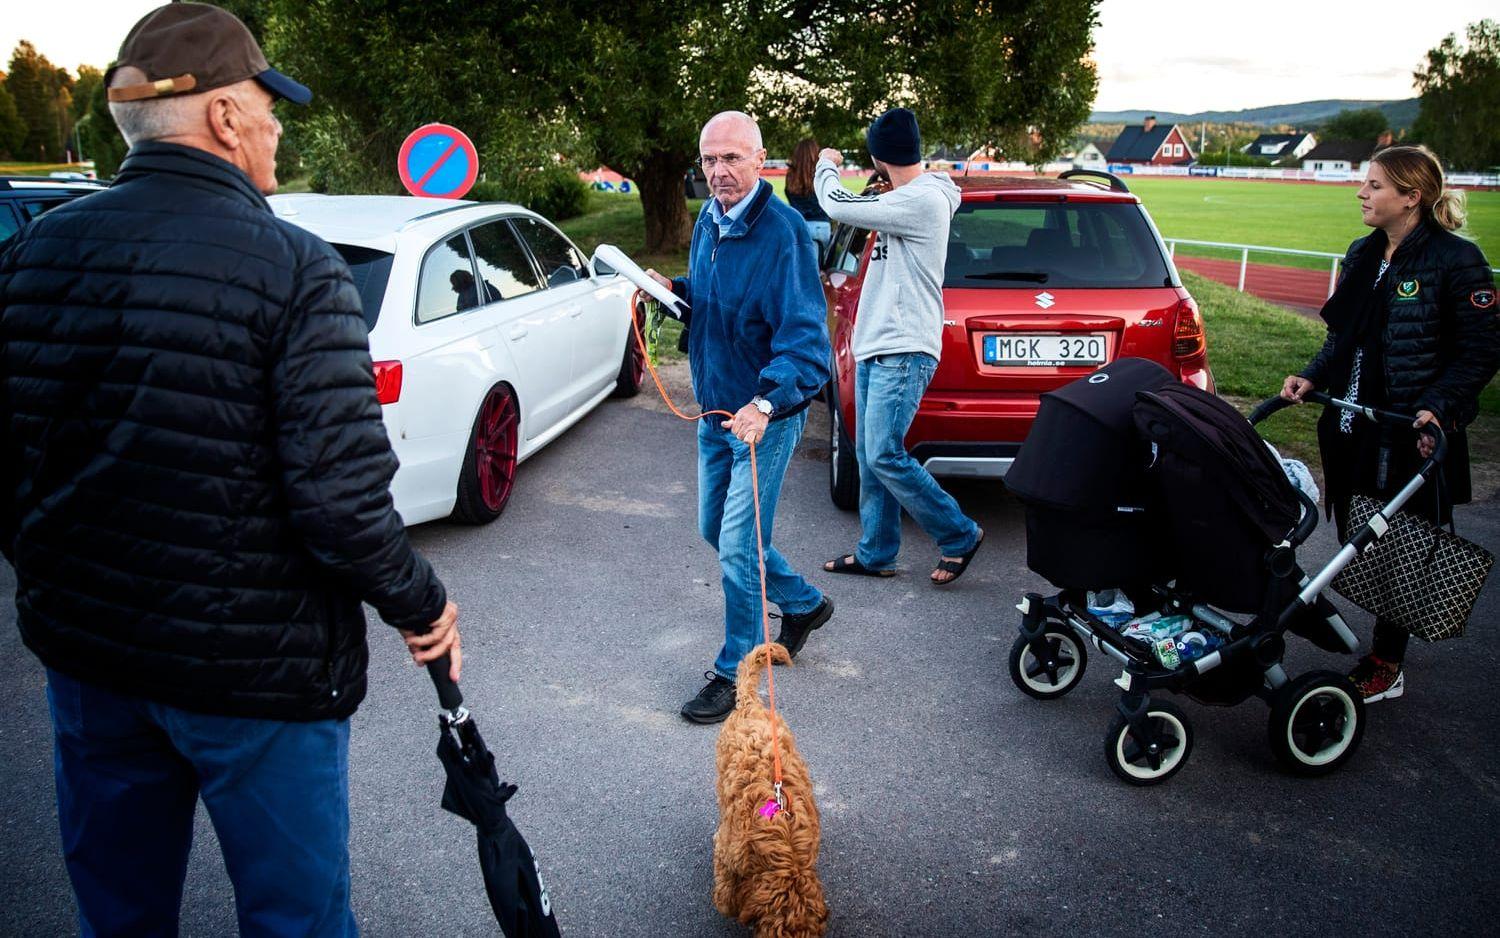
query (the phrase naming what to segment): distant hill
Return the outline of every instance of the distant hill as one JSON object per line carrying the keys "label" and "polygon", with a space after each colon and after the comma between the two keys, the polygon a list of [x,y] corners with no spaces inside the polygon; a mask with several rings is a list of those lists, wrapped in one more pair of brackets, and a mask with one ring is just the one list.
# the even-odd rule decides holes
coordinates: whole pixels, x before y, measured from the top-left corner
{"label": "distant hill", "polygon": [[1418,98],[1395,101],[1325,100],[1272,106],[1234,111],[1212,111],[1189,114],[1163,111],[1135,110],[1091,113],[1090,123],[1139,123],[1147,116],[1155,115],[1159,121],[1179,123],[1245,123],[1269,126],[1284,125],[1313,129],[1342,110],[1378,108],[1385,113],[1393,130],[1409,128],[1417,116]]}

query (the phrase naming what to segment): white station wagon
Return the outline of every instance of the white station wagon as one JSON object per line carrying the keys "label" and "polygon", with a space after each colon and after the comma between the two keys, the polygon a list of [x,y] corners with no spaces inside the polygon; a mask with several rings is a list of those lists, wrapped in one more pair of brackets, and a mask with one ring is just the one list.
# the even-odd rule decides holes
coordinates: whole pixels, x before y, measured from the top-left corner
{"label": "white station wagon", "polygon": [[298,194],[271,197],[275,214],[324,238],[347,260],[361,295],[385,425],[400,465],[391,486],[396,508],[407,525],[450,516],[469,523],[488,523],[501,514],[512,492],[517,466],[610,396],[631,396],[639,390],[645,361],[630,333],[630,283],[601,263],[595,264],[543,217],[516,205],[391,196],[332,196]]}

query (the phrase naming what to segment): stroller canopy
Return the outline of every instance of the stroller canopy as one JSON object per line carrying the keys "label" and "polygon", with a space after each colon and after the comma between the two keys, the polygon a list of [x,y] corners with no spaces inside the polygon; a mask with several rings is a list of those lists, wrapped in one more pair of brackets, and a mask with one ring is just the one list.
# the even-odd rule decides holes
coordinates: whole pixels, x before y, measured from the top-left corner
{"label": "stroller canopy", "polygon": [[1136,358],[1120,358],[1095,372],[1042,396],[1036,420],[1005,480],[1006,487],[1028,504],[1067,511],[1113,511],[1122,504],[1140,504],[1145,450],[1132,419],[1138,392],[1156,390],[1177,381],[1171,373],[1155,362]]}

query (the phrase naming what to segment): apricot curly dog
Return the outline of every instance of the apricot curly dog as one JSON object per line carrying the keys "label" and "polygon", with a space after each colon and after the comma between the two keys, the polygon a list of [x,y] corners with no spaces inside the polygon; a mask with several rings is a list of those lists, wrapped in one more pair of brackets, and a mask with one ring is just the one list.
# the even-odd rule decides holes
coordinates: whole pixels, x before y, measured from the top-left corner
{"label": "apricot curly dog", "polygon": [[784,809],[767,818],[761,810],[774,795],[770,713],[759,695],[760,679],[766,667],[768,648],[777,663],[791,664],[786,648],[775,643],[759,645],[744,658],[738,670],[735,708],[726,721],[717,742],[718,797],[721,820],[714,839],[714,905],[724,915],[754,927],[757,938],[806,938],[824,935],[829,914],[815,866],[820,845],[821,829],[810,776],[784,720],[775,715],[783,778],[782,793]]}

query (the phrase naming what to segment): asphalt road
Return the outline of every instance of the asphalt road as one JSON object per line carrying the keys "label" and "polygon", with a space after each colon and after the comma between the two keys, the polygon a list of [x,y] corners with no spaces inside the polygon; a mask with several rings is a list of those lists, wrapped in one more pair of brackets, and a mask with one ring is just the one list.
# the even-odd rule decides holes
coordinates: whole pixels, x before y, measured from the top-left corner
{"label": "asphalt road", "polygon": [[[967,484],[953,490],[990,534],[972,569],[956,587],[938,591],[925,581],[936,549],[908,523],[900,577],[882,581],[811,574],[838,602],[835,618],[812,637],[794,668],[778,671],[778,699],[816,782],[824,828],[820,871],[832,912],[831,935],[1316,934],[1481,933],[1500,915],[1500,771],[1496,765],[1497,590],[1486,591],[1469,638],[1411,651],[1406,697],[1372,706],[1362,748],[1346,768],[1325,779],[1301,780],[1279,771],[1266,744],[1267,709],[1258,701],[1218,710],[1184,702],[1197,734],[1189,764],[1167,784],[1143,790],[1125,786],[1108,771],[1101,743],[1115,703],[1114,668],[1098,653],[1078,690],[1049,704],[1022,697],[1005,674],[1020,592],[1043,585],[1025,568],[1023,512],[998,486]],[[434,523],[412,531],[463,609],[466,694],[508,777],[522,786],[511,812],[539,855],[564,932],[581,936],[747,935],[710,904],[715,729],[684,724],[676,708],[698,689],[721,639],[721,601],[715,557],[696,536],[693,431],[644,393],[637,401],[608,403],[522,468],[514,500],[499,523],[480,529]],[[433,690],[383,625],[373,622],[371,692],[355,717],[350,768],[355,912],[367,936],[494,934],[465,823],[439,811]],[[0,614],[0,693],[12,706],[0,729],[0,935],[56,935],[74,931],[72,898],[59,854],[42,668],[19,643],[9,602]],[[826,416],[817,408],[783,493],[775,542],[804,572],[853,545],[858,521],[827,500]],[[233,934],[233,897],[210,825],[201,810],[182,914],[185,935]],[[1500,503],[1460,510],[1460,532],[1500,549]],[[1293,639],[1290,672],[1349,664]],[[1309,564],[1332,555],[1331,533],[1321,530],[1303,556]],[[0,590],[13,590],[12,572],[0,564]]]}

